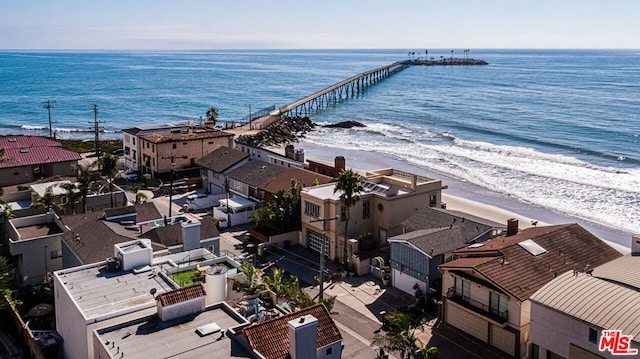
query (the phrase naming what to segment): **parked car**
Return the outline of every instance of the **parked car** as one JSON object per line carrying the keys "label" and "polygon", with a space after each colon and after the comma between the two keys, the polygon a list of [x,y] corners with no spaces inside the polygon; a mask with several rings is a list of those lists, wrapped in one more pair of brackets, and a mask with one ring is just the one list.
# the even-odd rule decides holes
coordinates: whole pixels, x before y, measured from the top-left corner
{"label": "parked car", "polygon": [[124,154],[124,150],[121,148],[117,149],[116,149],[111,152],[114,155],[120,155]]}
{"label": "parked car", "polygon": [[126,174],[124,174],[127,179],[131,181],[136,181],[138,178],[138,176],[136,172],[131,170],[129,170],[124,173]]}
{"label": "parked car", "polygon": [[207,194],[201,193],[197,193],[189,195],[187,197],[188,200],[194,200],[199,198],[203,198],[207,197]]}

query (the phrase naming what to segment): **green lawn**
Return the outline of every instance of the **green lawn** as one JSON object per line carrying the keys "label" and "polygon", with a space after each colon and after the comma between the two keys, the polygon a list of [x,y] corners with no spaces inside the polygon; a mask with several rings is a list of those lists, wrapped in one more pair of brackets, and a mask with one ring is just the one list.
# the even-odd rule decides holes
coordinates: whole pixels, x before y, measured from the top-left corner
{"label": "green lawn", "polygon": [[[194,280],[194,276],[195,270],[186,270],[188,271],[178,272],[170,275],[170,278],[175,282],[182,287],[190,286],[191,285],[204,282],[204,272],[200,281]],[[217,266],[223,266],[229,269],[234,268],[228,264],[224,262],[214,264]]]}

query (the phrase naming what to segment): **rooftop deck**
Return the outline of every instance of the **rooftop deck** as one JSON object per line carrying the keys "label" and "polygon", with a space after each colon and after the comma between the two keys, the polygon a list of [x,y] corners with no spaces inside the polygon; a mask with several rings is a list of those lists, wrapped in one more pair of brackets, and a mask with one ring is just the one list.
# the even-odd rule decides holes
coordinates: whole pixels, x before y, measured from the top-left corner
{"label": "rooftop deck", "polygon": [[73,299],[86,319],[96,318],[129,310],[137,307],[142,308],[154,306],[156,301],[150,291],[155,288],[157,294],[178,288],[178,286],[159,272],[149,271],[136,274],[132,271],[107,272],[106,263],[97,264],[58,271],[55,274]]}
{"label": "rooftop deck", "polygon": [[[207,308],[204,312],[169,321],[163,322],[156,316],[150,316],[104,329],[98,330],[99,339],[114,358],[124,353],[124,358],[143,355],[148,358],[248,358],[252,358],[240,345],[223,334],[229,328],[248,323],[229,307],[223,304],[218,304]],[[216,323],[222,331],[205,336],[201,336],[195,332],[197,328],[210,323]]]}

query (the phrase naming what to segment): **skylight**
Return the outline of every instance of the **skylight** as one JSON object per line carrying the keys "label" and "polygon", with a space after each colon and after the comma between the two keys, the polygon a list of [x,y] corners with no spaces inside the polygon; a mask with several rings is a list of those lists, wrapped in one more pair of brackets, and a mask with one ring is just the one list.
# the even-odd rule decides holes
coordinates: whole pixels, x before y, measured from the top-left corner
{"label": "skylight", "polygon": [[543,254],[547,252],[548,251],[530,239],[526,240],[518,243],[521,247],[531,254],[535,256],[537,256]]}

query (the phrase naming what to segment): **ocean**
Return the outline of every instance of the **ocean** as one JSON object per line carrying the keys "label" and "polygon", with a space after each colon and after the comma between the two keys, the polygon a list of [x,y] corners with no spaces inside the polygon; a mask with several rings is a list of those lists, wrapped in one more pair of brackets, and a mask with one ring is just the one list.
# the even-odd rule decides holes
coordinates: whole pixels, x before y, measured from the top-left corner
{"label": "ocean", "polygon": [[[358,95],[309,116],[319,125],[354,119],[367,127],[344,130],[319,128],[306,136],[301,145],[310,147],[306,153],[328,158],[348,152],[347,160],[391,160],[414,172],[445,179],[451,193],[487,201],[506,198],[513,208],[518,203],[549,209],[560,215],[626,233],[640,233],[640,51],[623,50],[470,50],[467,56],[489,62],[487,66],[413,66],[386,79]],[[149,52],[42,52],[38,51],[0,52],[0,134],[49,135],[48,118],[44,103],[52,100],[51,117],[57,138],[93,139],[93,104],[97,104],[101,138],[120,138],[120,129],[138,125],[190,119],[199,122],[211,105],[218,109],[221,121],[236,121],[265,107],[285,105],[361,72],[408,58],[411,51],[422,57],[425,50],[274,50]],[[451,57],[450,50],[429,49],[430,58]],[[454,50],[453,57],[464,57],[462,50]]]}

